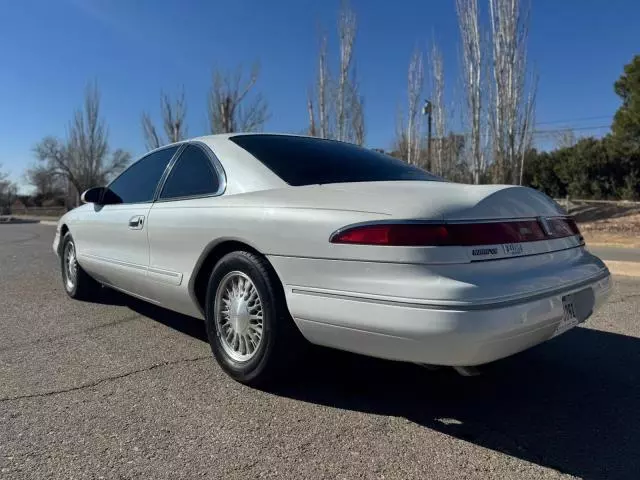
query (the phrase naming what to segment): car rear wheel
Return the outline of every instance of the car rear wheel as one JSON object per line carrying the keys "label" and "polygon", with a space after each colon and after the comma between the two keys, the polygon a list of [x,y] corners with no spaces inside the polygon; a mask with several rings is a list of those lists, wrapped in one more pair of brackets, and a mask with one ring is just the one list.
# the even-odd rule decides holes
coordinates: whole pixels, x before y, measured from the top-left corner
{"label": "car rear wheel", "polygon": [[64,288],[67,294],[72,298],[80,300],[88,300],[93,299],[101,287],[100,284],[87,274],[78,263],[77,256],[76,246],[70,232],[67,232],[62,241],[61,269]]}
{"label": "car rear wheel", "polygon": [[265,258],[249,252],[237,251],[225,255],[215,266],[208,282],[206,305],[206,321],[208,338],[215,360],[229,376],[242,383],[255,386],[262,386],[277,378],[284,372],[292,357],[298,354],[302,339],[288,312],[281,284]]}

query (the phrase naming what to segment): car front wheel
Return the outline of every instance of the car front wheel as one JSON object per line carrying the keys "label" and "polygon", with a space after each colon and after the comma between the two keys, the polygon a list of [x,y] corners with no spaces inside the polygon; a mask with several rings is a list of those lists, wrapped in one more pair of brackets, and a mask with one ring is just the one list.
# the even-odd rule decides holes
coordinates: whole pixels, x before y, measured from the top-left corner
{"label": "car front wheel", "polygon": [[86,273],[78,263],[76,245],[70,232],[67,232],[63,238],[62,243],[61,268],[64,288],[67,294],[72,298],[80,300],[90,300],[95,296],[101,287],[95,280]]}
{"label": "car front wheel", "polygon": [[264,385],[284,372],[293,355],[298,354],[301,336],[294,324],[287,309],[281,284],[265,258],[249,252],[237,251],[225,255],[214,267],[208,284],[206,306],[206,320],[208,337],[214,357],[225,372],[239,382],[255,386]]}

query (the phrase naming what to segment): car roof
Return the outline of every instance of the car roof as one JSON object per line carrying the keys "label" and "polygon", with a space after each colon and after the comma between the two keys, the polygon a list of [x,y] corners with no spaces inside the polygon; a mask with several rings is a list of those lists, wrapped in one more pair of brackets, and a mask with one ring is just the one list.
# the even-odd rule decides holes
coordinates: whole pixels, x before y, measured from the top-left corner
{"label": "car roof", "polygon": [[211,141],[229,139],[233,137],[238,136],[256,135],[258,136],[262,135],[266,136],[270,135],[285,136],[298,137],[317,138],[319,137],[313,137],[308,135],[277,132],[236,132],[232,133],[216,134],[205,135],[197,137],[192,138],[184,141],[209,140],[213,140]]}

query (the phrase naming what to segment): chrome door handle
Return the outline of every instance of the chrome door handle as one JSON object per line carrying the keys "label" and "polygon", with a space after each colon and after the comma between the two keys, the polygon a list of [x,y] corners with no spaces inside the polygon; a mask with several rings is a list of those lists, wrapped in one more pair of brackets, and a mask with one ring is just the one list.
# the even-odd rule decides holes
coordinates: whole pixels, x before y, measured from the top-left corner
{"label": "chrome door handle", "polygon": [[133,216],[129,221],[129,228],[134,229],[140,229],[143,227],[144,221],[144,216]]}

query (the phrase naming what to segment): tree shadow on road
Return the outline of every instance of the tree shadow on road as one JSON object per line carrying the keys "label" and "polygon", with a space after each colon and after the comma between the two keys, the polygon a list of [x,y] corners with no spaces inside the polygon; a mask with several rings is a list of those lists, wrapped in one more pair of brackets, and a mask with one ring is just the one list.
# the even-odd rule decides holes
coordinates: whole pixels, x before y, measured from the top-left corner
{"label": "tree shadow on road", "polygon": [[28,219],[23,218],[7,217],[4,217],[0,218],[0,225],[8,225],[29,224],[40,223],[40,220]]}
{"label": "tree shadow on road", "polygon": [[616,219],[619,218],[640,213],[640,208],[636,205],[604,204],[583,204],[572,208],[570,213],[579,223],[584,222],[590,222],[602,220]]}
{"label": "tree shadow on road", "polygon": [[[640,338],[582,328],[576,328],[564,335],[519,355],[485,366],[480,377],[461,377],[449,369],[430,371],[416,365],[380,360],[322,348],[313,348],[294,376],[270,390],[274,394],[320,405],[361,412],[402,417],[420,425],[499,452],[566,473],[585,478],[640,478]],[[207,338],[203,321],[171,312],[127,297],[126,305],[134,311],[176,330],[206,342]]]}

